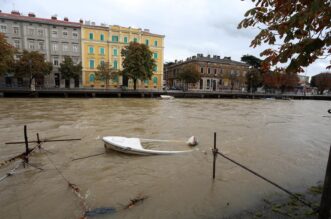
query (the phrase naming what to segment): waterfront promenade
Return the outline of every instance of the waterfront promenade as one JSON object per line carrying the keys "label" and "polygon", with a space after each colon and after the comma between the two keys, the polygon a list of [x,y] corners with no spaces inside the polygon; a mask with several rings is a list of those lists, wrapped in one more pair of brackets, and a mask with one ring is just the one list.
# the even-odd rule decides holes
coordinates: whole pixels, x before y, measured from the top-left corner
{"label": "waterfront promenade", "polygon": [[251,93],[236,91],[186,91],[172,90],[164,91],[142,90],[137,90],[105,89],[95,89],[77,88],[65,89],[61,88],[45,89],[38,89],[33,91],[29,89],[25,88],[17,89],[19,88],[0,88],[0,97],[11,97],[34,98],[38,97],[45,98],[117,98],[158,98],[162,95],[170,95],[176,98],[225,98],[234,99],[238,98],[249,99],[263,99],[267,98],[284,99],[297,99],[302,100],[306,99],[311,100],[331,100],[331,95],[313,95],[309,94],[305,95],[301,93],[300,94],[290,93],[279,94],[265,93]]}

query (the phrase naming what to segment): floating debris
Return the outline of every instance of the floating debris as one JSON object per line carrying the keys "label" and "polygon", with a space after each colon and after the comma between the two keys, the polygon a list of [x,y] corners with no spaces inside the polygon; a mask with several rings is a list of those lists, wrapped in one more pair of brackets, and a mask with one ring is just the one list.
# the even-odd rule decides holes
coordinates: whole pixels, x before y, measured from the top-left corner
{"label": "floating debris", "polygon": [[135,198],[130,200],[130,203],[125,206],[124,209],[128,209],[133,207],[137,204],[144,201],[144,200],[148,198],[148,196],[143,196],[139,195]]}
{"label": "floating debris", "polygon": [[84,216],[87,217],[95,217],[100,215],[111,214],[116,213],[116,209],[111,207],[102,207],[100,208],[96,208],[85,212]]}

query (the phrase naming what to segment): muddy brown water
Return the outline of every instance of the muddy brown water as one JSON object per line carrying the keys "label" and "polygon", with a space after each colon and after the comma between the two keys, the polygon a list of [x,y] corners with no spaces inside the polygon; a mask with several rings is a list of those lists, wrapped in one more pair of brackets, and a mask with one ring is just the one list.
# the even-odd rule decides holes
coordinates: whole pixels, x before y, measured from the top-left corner
{"label": "muddy brown water", "polygon": [[[171,100],[149,99],[0,99],[0,162],[25,150],[23,145],[4,145],[5,142],[23,139],[23,125],[28,125],[29,139],[35,139],[35,133],[39,132],[42,138],[56,139],[67,138],[82,138],[82,141],[46,143],[43,147],[53,153],[37,152],[31,156],[30,162],[46,170],[40,171],[30,167],[25,169],[19,168],[14,176],[8,177],[0,183],[0,218],[79,218],[82,214],[80,202],[55,169],[49,158],[69,181],[76,184],[86,196],[86,202],[91,208],[112,207],[118,209],[115,214],[99,216],[98,218],[222,218],[251,208],[259,204],[262,198],[276,194],[283,195],[279,190],[222,158],[218,156],[216,178],[212,181],[212,160],[213,132],[217,132],[217,144],[222,152],[287,188],[295,192],[301,191],[323,179],[331,140],[331,119],[326,112],[331,106],[330,102],[317,101],[245,100],[203,99],[177,99]],[[159,150],[185,150],[190,148],[183,142],[193,134],[200,140],[195,152],[180,155],[162,156],[131,156],[110,151],[103,155],[73,162],[74,158],[105,152],[100,136],[108,135],[179,140],[184,143],[167,143],[148,145]],[[126,210],[120,210],[138,195],[149,196],[144,202]],[[0,177],[13,167],[15,163],[0,169]]]}

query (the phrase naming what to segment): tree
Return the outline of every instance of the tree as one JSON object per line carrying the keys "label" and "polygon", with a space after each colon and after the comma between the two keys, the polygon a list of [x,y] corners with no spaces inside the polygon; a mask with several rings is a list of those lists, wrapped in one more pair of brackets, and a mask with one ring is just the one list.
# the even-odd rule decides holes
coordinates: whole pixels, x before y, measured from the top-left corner
{"label": "tree", "polygon": [[271,71],[263,75],[263,83],[266,89],[275,89],[277,90],[281,88],[282,84],[281,73],[279,72]]}
{"label": "tree", "polygon": [[31,88],[31,83],[34,78],[42,77],[51,73],[53,66],[52,68],[52,63],[48,62],[44,60],[44,55],[35,51],[27,52],[29,51],[24,50],[22,55],[19,60],[15,63],[15,76],[18,77],[29,77],[30,79],[29,84]]}
{"label": "tree", "polygon": [[144,80],[151,79],[151,78],[153,74],[153,70],[156,66],[155,61],[152,57],[152,53],[146,45],[133,42],[130,43],[130,44],[123,49],[122,48],[121,54],[123,58],[124,56],[123,66],[123,70],[122,72],[123,76],[127,77],[132,79],[134,84],[134,90],[136,90],[136,84],[138,79],[140,80]]}
{"label": "tree", "polygon": [[258,89],[257,88],[261,86],[263,81],[263,79],[260,70],[256,68],[251,68],[246,75],[247,91],[254,92]]}
{"label": "tree", "polygon": [[110,62],[102,62],[101,64],[97,66],[98,71],[94,74],[96,74],[96,79],[98,80],[105,81],[106,87],[107,88],[108,88],[109,82],[110,79],[114,79],[116,76],[118,71],[111,67],[112,66],[108,63]]}
{"label": "tree", "polygon": [[317,87],[319,95],[320,94],[324,94],[322,93],[326,90],[330,90],[331,88],[331,73],[329,72],[325,72],[321,73],[312,77],[311,82],[311,86],[316,87]]}
{"label": "tree", "polygon": [[67,56],[66,55],[64,60],[60,65],[59,71],[61,74],[61,78],[66,79],[64,80],[69,80],[72,78],[76,80],[80,78],[79,77],[81,74],[82,68],[81,63],[80,63],[76,65],[74,64],[71,57]]}
{"label": "tree", "polygon": [[241,61],[244,62],[250,66],[252,66],[254,68],[258,69],[262,66],[261,65],[262,60],[252,55],[250,55],[246,54],[248,55],[244,55],[241,57]]}
{"label": "tree", "polygon": [[2,33],[0,33],[0,77],[1,75],[14,70],[13,68],[14,60],[14,54],[15,50],[7,41],[4,34]]}
{"label": "tree", "polygon": [[[187,89],[189,83],[197,83],[200,79],[200,72],[197,70],[195,65],[191,64],[187,65],[184,66],[184,67],[180,69],[178,76],[179,79],[183,81]],[[185,90],[185,87],[184,88]]]}
{"label": "tree", "polygon": [[[271,45],[272,48],[268,48],[260,54],[267,57],[263,60],[267,65],[274,66],[280,63],[290,63],[286,68],[286,72],[296,73],[303,72],[303,67],[307,66],[314,62],[317,58],[326,58],[331,55],[331,35],[330,31],[331,27],[331,6],[329,0],[298,0],[294,1],[274,0],[259,0],[255,2],[255,7],[249,10],[245,14],[245,18],[239,23],[238,28],[257,27],[260,31],[251,42],[251,46],[254,48],[264,43]],[[275,47],[279,45],[278,49]]]}
{"label": "tree", "polygon": [[247,91],[254,92],[256,91],[258,87],[262,85],[262,77],[261,64],[262,60],[252,55],[248,55],[248,54],[241,57],[241,60],[250,66],[250,69],[246,75]]}

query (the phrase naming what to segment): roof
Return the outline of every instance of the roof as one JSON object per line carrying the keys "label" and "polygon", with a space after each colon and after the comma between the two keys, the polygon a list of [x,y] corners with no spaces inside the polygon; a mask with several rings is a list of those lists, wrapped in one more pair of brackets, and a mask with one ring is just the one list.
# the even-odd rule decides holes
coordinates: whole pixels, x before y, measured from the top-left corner
{"label": "roof", "polygon": [[16,14],[5,13],[1,12],[0,15],[0,19],[8,19],[17,21],[21,21],[32,22],[48,24],[55,25],[61,25],[75,27],[79,28],[81,27],[81,23],[77,22],[66,21],[62,20],[49,19],[45,18],[40,18],[29,16],[22,15]]}
{"label": "roof", "polygon": [[189,58],[184,61],[180,61],[172,64],[167,66],[169,67],[173,67],[177,65],[180,65],[192,62],[204,62],[213,63],[224,64],[241,66],[245,67],[249,67],[250,66],[245,63],[241,62],[232,60],[227,58],[223,58],[223,59],[215,57],[202,57],[194,56]]}

